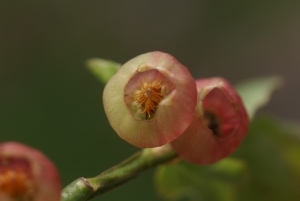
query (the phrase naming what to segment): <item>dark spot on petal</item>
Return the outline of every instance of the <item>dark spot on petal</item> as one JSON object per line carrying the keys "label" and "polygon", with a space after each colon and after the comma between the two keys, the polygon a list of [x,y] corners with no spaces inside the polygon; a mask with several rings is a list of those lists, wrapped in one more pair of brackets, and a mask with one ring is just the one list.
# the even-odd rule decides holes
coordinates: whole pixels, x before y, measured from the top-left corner
{"label": "dark spot on petal", "polygon": [[204,120],[207,127],[212,130],[213,134],[218,137],[219,135],[220,137],[220,122],[218,118],[214,113],[210,112],[206,112],[208,111],[204,112]]}

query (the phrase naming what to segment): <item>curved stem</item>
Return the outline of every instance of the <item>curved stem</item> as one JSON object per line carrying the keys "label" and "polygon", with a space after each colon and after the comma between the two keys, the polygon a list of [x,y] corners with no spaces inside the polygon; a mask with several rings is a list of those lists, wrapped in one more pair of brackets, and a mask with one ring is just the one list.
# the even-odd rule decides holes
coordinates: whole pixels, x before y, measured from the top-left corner
{"label": "curved stem", "polygon": [[177,158],[177,154],[173,151],[169,144],[161,147],[143,149],[130,157],[126,160],[95,177],[91,178],[80,178],[74,181],[63,189],[62,194],[61,201],[82,201],[89,200],[108,191],[113,189],[135,177],[141,172],[148,169],[156,166],[160,164],[165,163]]}

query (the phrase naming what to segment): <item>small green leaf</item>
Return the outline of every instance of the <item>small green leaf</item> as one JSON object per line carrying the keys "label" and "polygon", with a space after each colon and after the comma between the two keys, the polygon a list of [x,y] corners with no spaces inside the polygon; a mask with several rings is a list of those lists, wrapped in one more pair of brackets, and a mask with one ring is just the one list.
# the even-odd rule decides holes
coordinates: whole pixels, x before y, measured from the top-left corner
{"label": "small green leaf", "polygon": [[238,184],[238,180],[243,177],[246,167],[242,161],[230,158],[228,158],[210,166],[200,166],[187,163],[183,161],[177,164],[166,166],[161,166],[156,170],[155,181],[156,188],[159,194],[167,200],[174,201],[184,200],[195,201],[203,200],[204,201],[228,201],[237,200],[234,186]]}
{"label": "small green leaf", "polygon": [[121,64],[117,63],[116,62],[98,58],[91,58],[93,59],[89,59],[86,63],[86,65],[91,72],[102,82],[105,84],[106,84],[111,77],[116,73],[121,66]]}
{"label": "small green leaf", "polygon": [[281,77],[277,76],[271,76],[267,77],[255,78],[241,83],[236,86],[236,88],[241,97],[243,101],[250,119],[252,119],[254,116],[257,110],[269,102],[271,96],[275,89],[278,89],[281,85],[282,87],[283,80]]}

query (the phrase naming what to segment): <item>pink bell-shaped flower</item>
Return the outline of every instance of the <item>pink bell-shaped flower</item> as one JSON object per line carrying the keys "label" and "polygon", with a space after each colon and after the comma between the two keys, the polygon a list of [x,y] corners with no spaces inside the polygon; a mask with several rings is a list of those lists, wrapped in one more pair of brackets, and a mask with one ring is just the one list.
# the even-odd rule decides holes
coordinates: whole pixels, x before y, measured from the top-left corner
{"label": "pink bell-shaped flower", "polygon": [[196,83],[187,68],[180,63],[171,55],[161,52],[150,52],[136,57],[125,63],[109,81],[105,87],[103,95],[104,108],[109,121],[112,127],[120,137],[131,144],[141,148],[145,148],[161,146],[175,139],[180,136],[193,120],[197,97]]}
{"label": "pink bell-shaped flower", "polygon": [[240,97],[231,85],[224,79],[216,77],[217,78],[201,79],[196,80],[198,95],[198,99],[194,119],[190,126],[185,131],[182,135],[171,143],[173,147],[183,159],[196,164],[210,164],[216,162],[232,153],[236,149],[243,139],[247,132],[249,122],[247,114]]}
{"label": "pink bell-shaped flower", "polygon": [[48,159],[39,151],[21,144],[13,142],[9,142],[0,144],[0,200],[3,201],[59,201],[60,197],[61,186],[58,173],[52,162]]}

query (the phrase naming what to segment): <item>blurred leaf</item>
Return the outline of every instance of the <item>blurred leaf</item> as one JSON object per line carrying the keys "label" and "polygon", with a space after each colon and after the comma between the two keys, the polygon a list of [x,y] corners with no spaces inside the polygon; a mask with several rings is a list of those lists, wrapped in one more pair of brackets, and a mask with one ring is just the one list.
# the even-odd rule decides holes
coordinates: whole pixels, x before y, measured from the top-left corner
{"label": "blurred leaf", "polygon": [[243,101],[250,119],[252,119],[254,116],[257,110],[268,103],[272,94],[274,90],[282,86],[283,80],[281,77],[277,76],[271,76],[267,77],[255,78],[241,83],[236,86],[236,88],[241,97]]}
{"label": "blurred leaf", "polygon": [[286,200],[293,201],[300,201],[300,128],[293,123],[282,121],[268,117],[261,117],[255,119],[251,124],[249,132],[246,138],[237,151],[229,158],[224,159],[218,163],[210,166],[197,166],[183,162],[172,165],[159,167],[156,171],[155,178],[155,183],[158,193],[167,200],[176,201],[180,200],[199,201],[220,201],[233,201],[237,200],[250,201],[263,201],[267,200],[278,201]]}
{"label": "blurred leaf", "polygon": [[177,201],[182,200],[197,201],[201,200],[206,201],[228,201],[235,200],[235,186],[239,184],[242,177],[244,177],[245,165],[242,161],[230,158],[228,158],[210,166],[197,166],[183,161],[177,164],[166,166],[161,166],[157,168],[155,176],[155,182],[157,190],[162,196],[168,200]]}
{"label": "blurred leaf", "polygon": [[300,150],[300,128],[299,123],[288,121],[284,121],[280,126],[279,130],[277,131],[281,132],[285,132],[288,136],[289,137],[285,137],[277,138],[277,141],[282,142],[281,144],[283,153],[290,165],[293,170],[296,174],[300,181],[300,155],[299,157]]}
{"label": "blurred leaf", "polygon": [[248,167],[250,177],[247,185],[240,189],[240,200],[255,200],[257,201],[270,200],[274,201],[287,200],[295,201],[300,200],[300,194],[299,190],[300,184],[299,169],[300,161],[300,140],[294,132],[300,133],[300,130],[295,130],[287,129],[287,124],[283,121],[268,117],[261,117],[254,120],[251,125],[248,135],[237,151],[233,156],[244,159]]}
{"label": "blurred leaf", "polygon": [[106,84],[111,77],[116,73],[121,66],[121,64],[117,63],[116,62],[98,58],[91,58],[93,59],[89,59],[86,63],[86,65],[91,72],[103,83]]}

